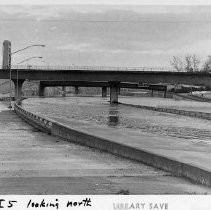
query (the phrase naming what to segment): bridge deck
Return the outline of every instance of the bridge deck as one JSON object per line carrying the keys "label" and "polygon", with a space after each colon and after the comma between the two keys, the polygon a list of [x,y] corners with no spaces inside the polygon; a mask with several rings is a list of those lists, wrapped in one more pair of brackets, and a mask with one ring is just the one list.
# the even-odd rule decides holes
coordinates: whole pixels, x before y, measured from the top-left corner
{"label": "bridge deck", "polygon": [[[182,84],[211,86],[211,73],[189,72],[173,72],[167,71],[169,72],[155,71],[137,71],[129,70],[131,71],[121,70],[80,70],[82,69],[74,70],[57,70],[27,69],[12,69],[12,79],[15,80],[17,79],[17,70],[18,70],[18,79],[21,80],[26,80],[26,79],[30,80],[51,81],[101,81],[110,81],[133,82],[144,82],[153,84],[162,83]],[[0,70],[0,79],[8,79],[10,75],[8,70]]]}

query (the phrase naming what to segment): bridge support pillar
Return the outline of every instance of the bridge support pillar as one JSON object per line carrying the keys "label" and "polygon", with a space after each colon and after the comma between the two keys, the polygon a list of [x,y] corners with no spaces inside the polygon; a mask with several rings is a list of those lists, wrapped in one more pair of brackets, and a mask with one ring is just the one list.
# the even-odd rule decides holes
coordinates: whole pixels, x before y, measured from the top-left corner
{"label": "bridge support pillar", "polygon": [[15,100],[19,99],[20,97],[21,99],[22,93],[22,86],[25,80],[13,80],[15,87]]}
{"label": "bridge support pillar", "polygon": [[79,87],[77,86],[75,86],[75,94],[79,94]]}
{"label": "bridge support pillar", "polygon": [[65,97],[66,97],[66,87],[64,86],[62,86],[62,96]]}
{"label": "bridge support pillar", "polygon": [[166,85],[164,92],[164,98],[168,97],[167,96],[167,87]]}
{"label": "bridge support pillar", "polygon": [[164,93],[164,98],[168,97],[167,96],[167,90],[165,90]]}
{"label": "bridge support pillar", "polygon": [[110,103],[118,103],[118,98],[120,86],[120,82],[118,81],[111,81],[109,82],[110,90]]}
{"label": "bridge support pillar", "polygon": [[41,97],[45,96],[44,95],[45,86],[40,83],[39,86],[39,96]]}
{"label": "bridge support pillar", "polygon": [[107,87],[103,86],[105,87],[102,87],[102,97],[107,97]]}

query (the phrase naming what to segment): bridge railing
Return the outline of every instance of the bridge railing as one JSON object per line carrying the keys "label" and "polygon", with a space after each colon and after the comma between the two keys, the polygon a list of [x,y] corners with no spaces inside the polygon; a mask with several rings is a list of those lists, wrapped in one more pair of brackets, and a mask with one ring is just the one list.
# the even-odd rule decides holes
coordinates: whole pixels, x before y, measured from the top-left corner
{"label": "bridge railing", "polygon": [[98,71],[100,70],[123,71],[172,71],[170,72],[175,71],[173,68],[167,67],[123,67],[105,66],[81,66],[77,65],[65,66],[47,66],[29,65],[12,65],[11,69],[31,70],[29,69],[38,70],[94,70]]}

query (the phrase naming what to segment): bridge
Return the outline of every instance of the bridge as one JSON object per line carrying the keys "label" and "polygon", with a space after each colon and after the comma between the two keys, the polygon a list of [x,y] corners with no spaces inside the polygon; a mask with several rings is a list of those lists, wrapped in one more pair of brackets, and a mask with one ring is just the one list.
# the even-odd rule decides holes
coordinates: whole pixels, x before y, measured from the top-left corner
{"label": "bridge", "polygon": [[[18,88],[18,94],[20,97],[22,85],[25,80],[36,80],[41,81],[40,86],[40,95],[42,95],[45,87],[50,86],[55,86],[55,84],[61,86],[65,86],[69,82],[80,82],[80,85],[87,84],[93,82],[99,86],[104,87],[110,87],[110,99],[111,103],[118,102],[118,98],[119,88],[123,87],[131,87],[131,83],[136,83],[136,85],[141,83],[154,84],[162,83],[177,84],[200,85],[211,87],[211,73],[193,72],[178,72],[167,70],[163,68],[149,68],[143,67],[139,68],[129,67],[105,67],[83,66],[77,66],[65,67],[59,66],[55,67],[45,66],[14,66],[11,70],[11,78],[14,83],[16,91],[14,92],[16,93]],[[2,69],[0,72],[0,79],[10,79],[10,71]]]}

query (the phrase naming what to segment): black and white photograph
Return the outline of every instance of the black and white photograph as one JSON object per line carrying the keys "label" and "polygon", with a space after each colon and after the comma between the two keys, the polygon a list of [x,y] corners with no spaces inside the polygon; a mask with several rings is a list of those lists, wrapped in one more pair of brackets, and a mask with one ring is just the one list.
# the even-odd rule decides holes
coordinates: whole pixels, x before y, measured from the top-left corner
{"label": "black and white photograph", "polygon": [[[0,41],[2,49],[0,53],[1,62],[0,77],[0,195],[118,195],[122,198],[127,195],[211,195],[211,185],[211,5],[189,4],[139,4],[129,0],[123,3],[92,1],[86,3],[50,1],[30,3],[12,3],[0,2]],[[118,202],[108,209],[124,210],[135,209],[169,209],[166,204],[152,204],[148,206],[132,206]],[[27,207],[33,207],[34,203],[30,200]],[[211,208],[205,206],[203,210]]]}

